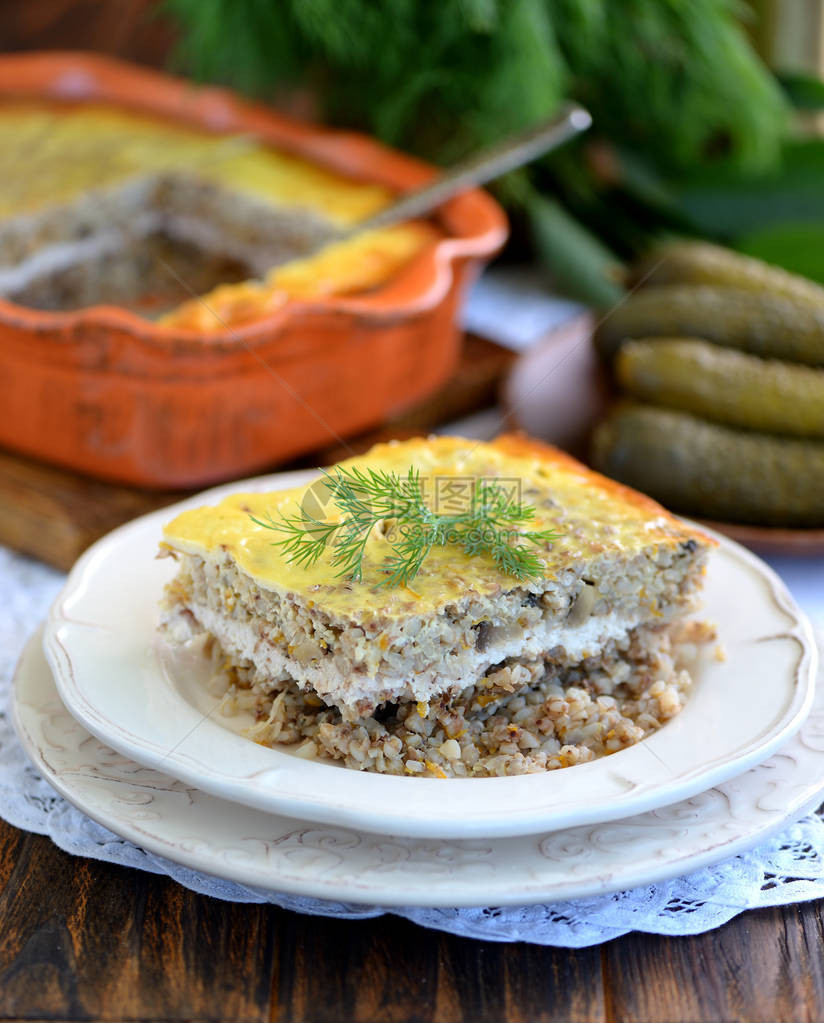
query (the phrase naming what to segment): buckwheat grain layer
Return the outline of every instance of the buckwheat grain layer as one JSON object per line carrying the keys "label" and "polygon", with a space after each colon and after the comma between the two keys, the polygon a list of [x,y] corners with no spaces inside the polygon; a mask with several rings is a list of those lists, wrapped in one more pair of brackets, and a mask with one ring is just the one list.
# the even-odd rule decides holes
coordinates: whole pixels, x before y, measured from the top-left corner
{"label": "buckwheat grain layer", "polygon": [[254,685],[248,682],[247,665],[224,669],[225,656],[216,643],[211,651],[217,669],[210,689],[216,698],[229,694],[221,703],[221,714],[230,715],[251,710],[259,720],[246,734],[260,744],[282,748],[300,757],[329,759],[356,770],[424,777],[479,777],[519,775],[569,767],[620,751],[647,737],[680,712],[693,684],[689,669],[701,657],[701,646],[715,637],[714,629],[703,623],[693,621],[638,628],[622,641],[610,641],[599,657],[588,658],[572,669],[539,660],[501,665],[451,699],[441,697],[431,703],[403,703],[381,707],[375,714],[350,722],[289,680]]}

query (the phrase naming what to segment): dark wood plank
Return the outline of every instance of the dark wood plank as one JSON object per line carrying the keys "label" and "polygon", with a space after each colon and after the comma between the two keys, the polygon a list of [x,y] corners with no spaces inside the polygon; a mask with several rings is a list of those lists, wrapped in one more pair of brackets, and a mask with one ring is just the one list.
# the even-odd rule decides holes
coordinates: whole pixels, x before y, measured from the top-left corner
{"label": "dark wood plank", "polygon": [[596,949],[576,951],[477,941],[425,930],[395,916],[354,922],[288,915],[278,918],[278,961],[271,1016],[276,1023],[332,1023],[347,1019],[357,1023],[469,1023],[539,1023],[552,1020],[599,1022],[604,1020],[600,952]]}
{"label": "dark wood plank", "polygon": [[67,570],[87,547],[101,536],[130,519],[180,499],[185,493],[153,493],[99,481],[0,450],[0,543],[40,559],[60,569]]}
{"label": "dark wood plank", "polygon": [[687,1020],[691,1023],[715,1023],[720,1020],[737,1020],[770,1023],[777,1021],[809,1021],[821,1019],[824,1002],[824,961],[822,939],[821,902],[748,912],[715,931],[693,937],[665,938],[632,934],[603,946],[608,1019],[639,1020],[649,1023]]}
{"label": "dark wood plank", "polygon": [[817,1020],[824,995],[821,906],[813,904],[749,913],[710,934],[677,940],[632,934],[596,949],[570,950],[474,941],[428,931],[395,917],[352,922],[304,916],[265,906],[233,905],[198,896],[161,877],[66,856],[40,836],[28,836],[0,822],[0,1018],[39,1019],[290,1021],[297,1023],[384,1023],[528,1023],[555,1020],[601,1023],[613,1021]]}
{"label": "dark wood plank", "polygon": [[2,7],[2,47],[4,51],[40,49],[71,49],[94,50],[123,58],[160,66],[167,60],[173,37],[171,25],[159,13],[157,0],[18,0],[4,0]]}
{"label": "dark wood plank", "polygon": [[[163,877],[68,856],[41,836],[24,836],[0,821],[0,919],[0,1018],[135,1020],[231,1020],[255,1022],[267,1019],[273,955],[274,915],[269,906],[235,905],[197,895]],[[14,866],[9,870],[7,849],[13,849]]]}
{"label": "dark wood plank", "polygon": [[572,1023],[607,1023],[605,994],[603,984],[601,955],[598,947],[577,950],[547,948],[531,945],[505,945],[505,955],[507,993],[505,1017],[508,1023],[525,1023],[563,1020]]}

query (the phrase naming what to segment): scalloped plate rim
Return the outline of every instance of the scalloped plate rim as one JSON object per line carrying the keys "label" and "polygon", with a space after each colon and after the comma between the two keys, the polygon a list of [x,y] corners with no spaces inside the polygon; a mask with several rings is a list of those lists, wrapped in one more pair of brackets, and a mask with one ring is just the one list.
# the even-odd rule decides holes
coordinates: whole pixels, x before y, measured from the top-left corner
{"label": "scalloped plate rim", "polygon": [[[577,827],[546,836],[529,835],[488,842],[490,858],[499,860],[503,880],[463,880],[460,865],[443,880],[433,876],[431,867],[442,868],[449,849],[459,853],[467,843],[403,839],[386,841],[394,853],[430,854],[430,870],[404,872],[402,885],[380,870],[364,871],[352,863],[350,869],[362,883],[356,888],[350,879],[330,879],[308,864],[304,872],[272,869],[261,852],[273,843],[321,829],[300,827],[301,822],[267,815],[202,792],[183,790],[190,802],[168,814],[157,813],[152,822],[138,825],[111,808],[154,802],[159,786],[137,783],[138,766],[100,743],[95,751],[98,758],[110,754],[120,759],[121,777],[114,777],[110,761],[95,770],[88,763],[88,736],[61,704],[62,716],[78,734],[75,743],[48,741],[43,725],[47,710],[40,698],[35,704],[26,700],[33,685],[50,685],[59,704],[55,682],[42,651],[43,626],[30,637],[16,668],[11,703],[12,721],[24,750],[51,785],[74,806],[112,832],[178,864],[223,879],[289,895],[338,900],[359,905],[441,907],[469,907],[493,905],[523,905],[603,895],[680,876],[739,854],[817,806],[824,791],[824,748],[805,745],[802,732],[795,735],[775,758],[785,769],[788,758],[805,780],[797,780],[793,798],[778,811],[762,805],[777,783],[769,776],[770,761],[751,769],[724,786],[667,809],[671,812],[686,806],[687,816],[676,848],[661,809],[615,823],[613,832],[637,826],[645,841],[658,833],[661,846],[643,856],[634,855],[622,871],[611,861],[599,826]],[[703,841],[703,848],[688,850],[690,805],[716,793],[715,807],[726,805],[730,823],[713,825],[712,835],[722,834],[725,826],[738,829],[725,841]],[[211,823],[227,814],[241,814],[250,822],[245,840],[253,843],[251,856],[228,863],[217,847]],[[595,858],[583,875],[575,876],[542,852],[545,839],[568,843],[571,856],[590,851]],[[337,851],[344,866],[377,837],[328,827],[324,834],[341,842]],[[200,826],[201,842],[188,849],[169,834],[182,820],[195,830]],[[746,822],[740,808],[733,810],[733,801],[750,787],[749,806],[767,817]],[[109,805],[83,791],[83,777],[108,784]],[[819,694],[810,726],[824,736],[824,687]],[[51,761],[60,753],[79,762],[60,771]],[[525,866],[516,859],[520,854],[532,865],[530,884],[524,884]],[[811,751],[814,762],[805,766],[798,749]],[[181,784],[150,770],[152,776],[170,783],[170,792]],[[696,805],[691,816],[698,820],[702,811]],[[619,841],[618,852],[629,846]],[[279,828],[284,835],[272,839]]]}

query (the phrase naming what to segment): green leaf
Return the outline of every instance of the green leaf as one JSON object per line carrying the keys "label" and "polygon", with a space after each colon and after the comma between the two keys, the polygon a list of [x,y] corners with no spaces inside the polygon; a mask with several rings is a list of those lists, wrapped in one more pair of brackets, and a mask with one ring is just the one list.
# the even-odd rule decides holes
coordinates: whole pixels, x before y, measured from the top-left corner
{"label": "green leaf", "polygon": [[824,219],[817,221],[776,225],[748,234],[737,240],[736,247],[742,252],[824,284]]}
{"label": "green leaf", "polygon": [[730,167],[722,167],[694,174],[673,189],[673,207],[679,211],[697,232],[711,237],[729,240],[754,230],[782,224],[824,219],[824,140],[810,139],[788,143],[784,148],[781,168],[766,175],[746,175]]}
{"label": "green leaf", "polygon": [[626,291],[618,282],[623,275],[624,267],[614,254],[581,224],[572,217],[557,201],[535,193],[530,198],[526,207],[535,246],[541,260],[550,272],[559,289],[570,296],[598,308],[610,308]]}
{"label": "green leaf", "polygon": [[794,107],[799,110],[812,111],[824,110],[824,81],[817,77],[799,72],[782,72],[777,75],[778,80]]}

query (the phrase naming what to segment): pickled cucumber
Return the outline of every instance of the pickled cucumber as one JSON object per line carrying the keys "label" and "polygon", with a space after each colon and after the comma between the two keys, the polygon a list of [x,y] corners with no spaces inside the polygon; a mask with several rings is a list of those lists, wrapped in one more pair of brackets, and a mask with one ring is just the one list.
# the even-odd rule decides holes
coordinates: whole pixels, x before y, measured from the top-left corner
{"label": "pickled cucumber", "polygon": [[824,288],[810,280],[759,260],[707,242],[682,240],[664,243],[655,247],[633,265],[630,271],[630,283],[643,286],[667,284],[705,284],[730,287],[782,296],[791,299],[824,306]]}
{"label": "pickled cucumber", "polygon": [[622,387],[637,398],[692,413],[715,422],[748,429],[795,436],[824,438],[824,370],[761,358],[695,339],[652,339],[626,342],[616,356],[615,373]]}
{"label": "pickled cucumber", "polygon": [[711,424],[686,413],[635,404],[619,405],[595,431],[593,461],[600,471],[649,494],[677,512],[737,522],[793,526],[824,526],[824,442],[774,437]]}
{"label": "pickled cucumber", "polygon": [[783,296],[734,288],[702,285],[661,285],[633,293],[606,317],[596,333],[596,345],[605,357],[611,358],[625,340],[653,337],[684,337],[699,338],[746,351],[756,355],[817,366],[824,365],[824,305],[797,302]]}

